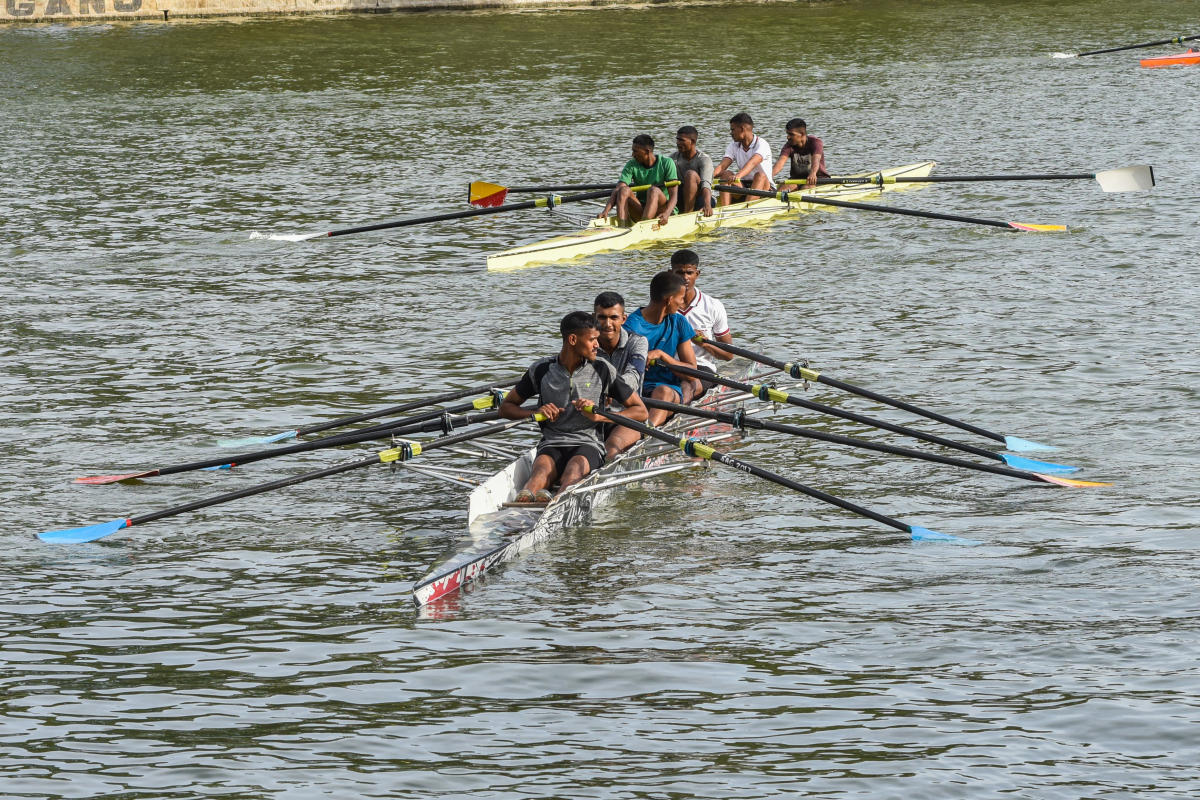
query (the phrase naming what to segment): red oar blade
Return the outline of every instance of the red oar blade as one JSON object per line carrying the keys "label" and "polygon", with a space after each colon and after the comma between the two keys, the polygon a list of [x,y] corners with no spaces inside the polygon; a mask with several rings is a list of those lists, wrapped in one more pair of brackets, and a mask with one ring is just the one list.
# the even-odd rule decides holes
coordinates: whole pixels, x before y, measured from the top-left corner
{"label": "red oar blade", "polygon": [[469,192],[469,203],[478,207],[497,207],[503,204],[508,192],[506,187],[488,182],[477,181],[470,183]]}
{"label": "red oar blade", "polygon": [[154,476],[159,474],[159,470],[155,469],[150,471],[113,475],[94,476],[77,478],[72,482],[80,484],[99,485],[114,483],[121,481]]}

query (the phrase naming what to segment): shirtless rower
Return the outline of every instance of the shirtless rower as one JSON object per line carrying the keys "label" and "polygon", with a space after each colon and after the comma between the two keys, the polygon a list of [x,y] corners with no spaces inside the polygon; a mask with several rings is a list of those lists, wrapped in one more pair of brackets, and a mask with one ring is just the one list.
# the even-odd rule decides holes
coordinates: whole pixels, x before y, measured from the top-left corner
{"label": "shirtless rower", "polygon": [[[635,221],[657,217],[660,225],[664,225],[675,211],[678,199],[678,183],[667,188],[666,184],[677,180],[675,162],[670,158],[662,158],[654,153],[654,139],[646,134],[640,134],[632,140],[632,158],[625,164],[618,182],[599,217],[604,219],[615,206],[620,222]],[[650,185],[648,189],[640,192],[632,192],[630,186]]]}
{"label": "shirtless rower", "polygon": [[[700,291],[696,284],[700,271],[698,254],[691,249],[680,249],[671,256],[672,271],[685,280],[685,304],[682,312],[697,333],[708,339],[729,343],[732,339],[725,307],[719,299]],[[695,351],[697,369],[716,374],[716,359],[726,361],[732,360],[733,354],[714,345],[696,342]],[[715,386],[714,382],[688,376],[684,378],[682,383],[684,403],[689,403],[700,397]]]}
{"label": "shirtless rower", "polygon": [[[516,502],[548,502],[553,497],[549,489],[559,478],[560,490],[576,483],[604,463],[605,450],[599,427],[607,418],[581,410],[589,404],[598,404],[610,394],[626,406],[618,413],[632,420],[646,421],[647,411],[637,392],[618,379],[618,373],[607,360],[597,358],[598,329],[594,314],[578,311],[567,314],[560,322],[562,345],[559,353],[539,360],[530,367],[501,403],[498,414],[505,419],[526,419],[539,413],[546,419],[540,423],[542,434],[529,478],[516,497]],[[523,408],[521,403],[536,395],[540,405],[535,408]]]}
{"label": "shirtless rower", "polygon": [[[727,147],[723,158],[715,170],[716,177],[721,181],[729,183],[738,183],[744,187],[766,191],[775,188],[768,170],[772,162],[770,146],[765,140],[755,134],[753,121],[749,113],[741,112],[730,118],[730,134],[732,141]],[[732,193],[721,191],[719,204],[728,205],[732,200]]]}
{"label": "shirtless rower", "polygon": [[807,188],[816,187],[818,178],[830,178],[825,159],[822,139],[807,135],[806,122],[800,118],[793,118],[787,124],[787,140],[771,170],[772,175],[777,175],[784,165],[790,162],[789,187],[803,182]]}
{"label": "shirtless rower", "polygon": [[669,156],[675,162],[677,174],[680,181],[679,203],[680,211],[684,213],[701,210],[706,217],[713,214],[712,184],[713,166],[710,156],[697,148],[698,132],[694,126],[686,125],[679,128],[676,138],[676,151]]}

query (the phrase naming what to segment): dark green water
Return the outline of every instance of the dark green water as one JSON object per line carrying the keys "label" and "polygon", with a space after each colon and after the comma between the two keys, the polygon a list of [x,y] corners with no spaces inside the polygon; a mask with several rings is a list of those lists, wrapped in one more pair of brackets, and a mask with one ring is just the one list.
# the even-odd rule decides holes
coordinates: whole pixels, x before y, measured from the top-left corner
{"label": "dark green water", "polygon": [[[1199,32],[1193,2],[737,4],[543,13],[373,16],[160,25],[0,28],[0,440],[4,554],[0,567],[0,796],[39,798],[577,797],[616,798],[912,797],[1179,798],[1195,794],[1197,767],[1197,416],[1196,139],[1200,69],[1139,70],[1137,51],[1077,60],[1049,55]],[[637,298],[671,251],[655,248],[502,275],[483,272],[484,254],[565,228],[550,215],[484,219],[301,244],[250,238],[252,233],[311,231],[461,207],[467,181],[607,180],[643,130],[667,144],[678,124],[697,124],[703,147],[720,152],[725,119],[748,109],[777,149],[788,117],[805,116],[839,172],[935,159],[942,174],[1082,171],[1152,162],[1160,183],[1152,194],[1102,194],[1093,182],[941,185],[887,199],[895,206],[1071,227],[1067,235],[1032,235],[864,212],[820,213],[700,240],[704,287],[727,302],[739,342],[1000,430],[1061,445],[1051,459],[1080,465],[1112,489],[1060,490],[856,451],[756,435],[738,454],[902,520],[986,542],[971,549],[912,545],[889,529],[733,473],[688,473],[624,494],[597,519],[507,566],[444,618],[417,618],[409,604],[411,582],[463,537],[465,494],[405,473],[366,470],[131,529],[94,545],[48,547],[32,534],[151,510],[336,462],[332,453],[106,487],[73,486],[72,477],[208,458],[217,437],[276,431],[510,373],[552,349],[558,317],[611,287]],[[905,417],[820,389],[809,396],[903,421]]]}

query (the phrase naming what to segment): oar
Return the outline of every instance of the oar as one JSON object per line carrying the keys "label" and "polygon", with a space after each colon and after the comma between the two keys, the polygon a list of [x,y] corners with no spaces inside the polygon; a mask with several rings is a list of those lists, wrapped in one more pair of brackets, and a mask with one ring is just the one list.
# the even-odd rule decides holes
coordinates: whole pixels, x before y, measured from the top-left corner
{"label": "oar", "polygon": [[[469,185],[469,204],[481,207],[500,207],[509,192],[530,193],[549,191],[571,191],[604,190],[605,194],[616,188],[617,183],[599,184],[590,184],[508,187],[488,182],[476,181]],[[643,191],[651,187],[649,185],[631,187],[631,191]],[[663,183],[665,187],[677,186],[680,182],[676,180]]]}
{"label": "oar", "polygon": [[1183,42],[1200,39],[1200,35],[1190,35],[1188,36],[1179,36],[1167,39],[1137,44],[1116,47],[1083,52],[1075,54],[1067,53],[1055,53],[1052,57],[1059,58],[1063,58],[1080,57],[1149,47],[1170,44],[1182,44]]}
{"label": "oar", "polygon": [[869,390],[828,377],[801,364],[780,361],[759,353],[727,343],[708,339],[699,334],[694,340],[713,345],[729,352],[784,371],[796,378],[824,384],[904,410],[1005,444],[1006,449],[1019,452],[1055,450],[1055,447],[1014,436],[1001,434]]}
{"label": "oar", "polygon": [[[493,392],[498,388],[511,386],[517,382],[521,375],[505,377],[495,382],[449,392],[435,396],[417,399],[383,409],[281,432],[276,434],[235,439],[224,439],[217,442],[219,447],[245,447],[272,443],[380,417],[403,413],[432,405],[448,402],[484,392]],[[491,407],[489,403],[481,408]]]}
{"label": "oar", "polygon": [[491,207],[501,205],[508,193],[534,193],[564,191],[582,191],[606,189],[610,191],[616,187],[617,183],[569,184],[559,185],[525,186],[506,187],[498,184],[482,181],[472,181],[469,186],[469,204],[481,207]]}
{"label": "oar", "polygon": [[992,226],[1012,230],[1032,232],[1066,231],[1066,226],[1045,224],[1010,222],[932,212],[914,210],[832,199],[783,191],[775,192],[752,189],[732,185],[720,184],[714,190],[747,196],[776,198],[783,202],[801,202],[918,217]]}
{"label": "oar", "polygon": [[409,442],[380,452],[373,456],[312,472],[286,478],[205,499],[194,501],[162,510],[131,517],[122,517],[102,523],[73,529],[50,531],[36,534],[43,541],[61,543],[78,543],[94,541],[127,527],[133,526],[281,488],[377,464],[408,460],[428,451],[456,444],[503,431],[520,423],[508,421],[476,430],[439,438],[426,443]]}
{"label": "oar", "polygon": [[[916,177],[912,176],[886,176],[881,173],[865,177],[834,177],[817,179],[818,185],[844,185],[867,184],[880,186],[905,183],[973,182],[1022,181],[1091,180],[1096,180],[1104,192],[1148,191],[1156,184],[1151,165],[1138,165],[1092,173],[1059,174],[993,175],[941,176]],[[805,184],[806,180],[802,178],[788,178],[779,182],[783,184]]]}
{"label": "oar", "polygon": [[737,412],[732,413],[722,412],[643,397],[643,401],[648,407],[662,409],[676,413],[716,420],[741,428],[752,428],[773,431],[838,444],[938,463],[989,473],[1012,477],[1039,483],[1047,483],[1060,486],[1083,487],[1111,486],[1111,483],[1074,480],[986,464],[855,438],[761,419]]}
{"label": "oar", "polygon": [[[291,241],[301,241],[322,237],[331,237],[445,221],[505,212],[538,208],[552,208],[557,205],[607,197],[612,190],[604,190],[572,195],[562,196],[554,195],[529,201],[497,206],[372,224],[335,230],[308,234],[272,235],[267,238]],[[630,188],[634,191],[643,191],[650,188],[650,184]]]}
{"label": "oar", "polygon": [[884,524],[910,535],[914,541],[942,541],[963,544],[979,544],[980,542],[940,533],[923,527],[910,525],[832,495],[797,482],[719,451],[697,439],[676,436],[593,405],[587,409],[612,421],[659,440],[677,445],[688,456],[711,460],[767,480]]}
{"label": "oar", "polygon": [[872,426],[910,437],[1002,462],[1011,467],[1034,472],[1063,474],[1079,471],[1078,467],[1039,461],[1009,454],[999,453],[911,428],[879,420],[859,414],[794,396],[776,388],[760,384],[753,385],[681,365],[672,365],[668,368],[677,373],[710,381],[749,393],[763,401],[788,404]]}
{"label": "oar", "polygon": [[499,403],[489,395],[486,404],[471,402],[445,409],[438,409],[408,418],[348,433],[283,447],[248,453],[220,459],[211,459],[151,469],[146,471],[75,478],[74,483],[94,485],[110,484],[121,481],[173,474],[196,470],[229,469],[265,459],[373,440],[464,425],[468,417],[456,416],[458,411],[483,410]]}

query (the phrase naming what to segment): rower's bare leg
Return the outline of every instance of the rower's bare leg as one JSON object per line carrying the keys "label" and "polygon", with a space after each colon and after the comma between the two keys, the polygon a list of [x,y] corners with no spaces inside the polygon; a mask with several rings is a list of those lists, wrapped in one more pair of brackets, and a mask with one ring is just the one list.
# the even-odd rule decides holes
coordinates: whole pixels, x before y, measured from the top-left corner
{"label": "rower's bare leg", "polygon": [[582,480],[590,471],[590,465],[587,458],[582,455],[575,455],[568,461],[563,473],[560,485],[560,492],[569,486]]}
{"label": "rower's bare leg", "polygon": [[[650,396],[654,399],[662,400],[679,404],[682,400],[680,394],[670,387],[664,385],[660,385],[655,387]],[[672,416],[672,412],[657,408],[649,409],[649,413],[647,424],[656,427],[661,425],[665,422]]]}
{"label": "rower's bare leg", "polygon": [[694,170],[687,170],[680,179],[678,206],[683,214],[696,210],[700,186],[700,175]]}
{"label": "rower's bare leg", "polygon": [[549,455],[541,454],[536,457],[532,466],[531,473],[523,488],[535,493],[540,490],[547,489],[553,485],[554,480],[557,476],[554,460]]}
{"label": "rower's bare leg", "polygon": [[702,393],[702,385],[698,379],[691,377],[686,377],[682,379],[683,398],[682,401],[685,405],[691,403],[693,399]]}
{"label": "rower's bare leg", "polygon": [[666,202],[666,197],[662,190],[655,186],[648,188],[646,194],[647,198],[645,206],[640,218],[644,220],[656,217],[665,206]]}
{"label": "rower's bare leg", "polygon": [[642,218],[642,205],[635,195],[626,184],[620,184],[613,192],[614,206],[618,219],[622,222],[626,222],[631,219],[638,220]]}
{"label": "rower's bare leg", "polygon": [[[763,191],[771,191],[771,185],[769,180],[764,172],[760,170],[761,171],[756,172],[752,181],[750,188]],[[756,199],[748,197],[745,199]]]}
{"label": "rower's bare leg", "polygon": [[642,437],[640,433],[628,427],[618,424],[610,433],[605,442],[607,459],[611,460],[637,442]]}
{"label": "rower's bare leg", "polygon": [[[735,182],[732,171],[727,170],[714,177],[714,181],[719,180],[725,183],[731,184]],[[721,191],[718,197],[718,206],[724,206],[729,205],[732,201],[732,193]],[[738,199],[746,199],[740,197]]]}

